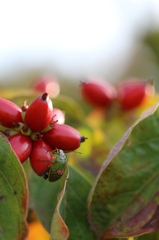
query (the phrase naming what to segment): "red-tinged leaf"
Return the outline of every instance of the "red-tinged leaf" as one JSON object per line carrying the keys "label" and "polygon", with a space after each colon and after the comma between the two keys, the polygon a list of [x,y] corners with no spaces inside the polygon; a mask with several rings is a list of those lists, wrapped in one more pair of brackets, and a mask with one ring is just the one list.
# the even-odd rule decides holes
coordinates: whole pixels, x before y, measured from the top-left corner
{"label": "red-tinged leaf", "polygon": [[69,174],[68,167],[65,171],[65,175],[66,177],[64,178],[63,187],[60,193],[59,194],[58,198],[58,202],[54,213],[51,225],[51,235],[50,240],[56,240],[58,239],[63,240],[67,240],[69,235],[69,231],[67,226],[66,225],[60,213],[60,209],[62,200],[65,194],[67,181],[69,176]]}
{"label": "red-tinged leaf", "polygon": [[103,164],[100,172],[91,190],[88,201],[88,217],[91,229],[93,229],[98,239],[102,240],[112,238],[123,238],[140,235],[153,232],[159,230],[159,160],[159,112],[158,108],[159,104],[156,104],[145,112],[128,130],[112,150]]}
{"label": "red-tinged leaf", "polygon": [[0,135],[0,239],[9,240],[22,240],[26,239],[28,231],[26,220],[27,211],[28,203],[28,190],[26,178],[23,168],[21,164],[15,155],[8,142],[4,135]]}

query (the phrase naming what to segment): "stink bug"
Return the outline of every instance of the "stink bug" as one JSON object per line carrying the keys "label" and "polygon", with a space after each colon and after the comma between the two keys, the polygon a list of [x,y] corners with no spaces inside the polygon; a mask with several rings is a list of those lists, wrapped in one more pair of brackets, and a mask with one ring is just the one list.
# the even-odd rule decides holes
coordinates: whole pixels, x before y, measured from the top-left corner
{"label": "stink bug", "polygon": [[44,172],[43,175],[44,179],[48,179],[51,183],[52,182],[56,181],[61,178],[66,168],[67,164],[67,158],[64,152],[63,151],[63,150],[56,149],[55,151],[54,149],[54,153],[57,153],[57,155],[55,159],[54,164],[52,164],[49,171],[48,172]]}

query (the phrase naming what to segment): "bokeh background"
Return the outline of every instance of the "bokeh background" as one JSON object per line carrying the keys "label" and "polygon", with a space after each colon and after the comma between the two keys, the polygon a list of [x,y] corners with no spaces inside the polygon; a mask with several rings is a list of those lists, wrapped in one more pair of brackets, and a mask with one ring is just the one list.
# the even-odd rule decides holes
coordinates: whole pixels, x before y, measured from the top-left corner
{"label": "bokeh background", "polygon": [[33,1],[8,0],[0,2],[0,87],[23,87],[27,86],[40,74],[51,74],[56,75],[61,84],[61,91],[68,93],[70,88],[70,84],[77,86],[82,78],[89,76],[94,76],[101,77],[113,83],[131,76],[139,77],[148,79],[153,78],[158,89],[159,82],[159,0],[113,0],[75,1],[71,0],[65,1],[44,0],[40,1],[35,0]]}
{"label": "bokeh background", "polygon": [[[53,102],[54,106],[62,110],[66,113],[66,124],[74,127],[84,136],[89,139],[81,145],[77,152],[69,153],[69,164],[80,170],[93,182],[95,178],[99,173],[101,165],[108,155],[110,151],[123,135],[124,133],[139,116],[142,112],[159,99],[158,93],[152,100],[131,113],[121,113],[118,108],[112,108],[110,112],[105,109],[91,109],[82,99],[79,89],[79,85],[81,80],[87,77],[93,77],[102,78],[114,84],[121,80],[133,77],[144,79],[154,79],[154,83],[157,92],[159,92],[159,0],[82,0],[78,1],[70,0],[26,0],[0,0],[0,97],[9,98],[18,105],[22,106],[25,100],[29,103],[33,100],[35,96],[31,95],[31,87],[33,82],[41,75],[49,75],[54,76],[58,79],[60,87],[60,95]],[[50,207],[55,196],[50,196],[55,191],[49,191],[45,186],[43,189],[38,187],[38,180],[41,186],[41,178],[30,174],[31,167],[27,161],[24,167],[28,176],[29,185],[34,188],[30,190],[30,195],[34,204],[35,210],[40,206],[46,208],[49,216],[40,218],[48,223],[52,218],[52,213]],[[155,236],[150,235],[150,239],[154,239]],[[44,196],[43,200],[38,196]]]}

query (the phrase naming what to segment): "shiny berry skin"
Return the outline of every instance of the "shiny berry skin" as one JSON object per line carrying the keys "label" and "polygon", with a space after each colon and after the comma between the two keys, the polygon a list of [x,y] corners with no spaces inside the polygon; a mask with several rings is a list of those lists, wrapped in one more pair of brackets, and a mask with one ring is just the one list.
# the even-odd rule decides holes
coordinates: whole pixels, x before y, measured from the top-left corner
{"label": "shiny berry skin", "polygon": [[22,121],[21,114],[22,111],[20,107],[17,106],[17,105],[10,101],[2,98],[0,98],[0,124],[6,127],[14,127],[14,122],[20,122]]}
{"label": "shiny berry skin", "polygon": [[81,82],[81,93],[85,101],[86,101],[90,104],[97,107],[107,107],[111,105],[116,97],[117,93],[116,94],[116,89],[109,83],[105,81],[106,82],[101,82],[100,80],[96,80],[92,79],[94,80],[88,80]]}
{"label": "shiny berry skin", "polygon": [[43,95],[36,98],[28,107],[26,111],[24,121],[25,123],[32,131],[39,132],[46,128],[48,126],[52,119],[53,109],[53,107],[51,99],[49,97],[48,93],[44,93]]}
{"label": "shiny berry skin", "polygon": [[16,134],[8,138],[9,141],[12,147],[12,148],[16,154],[21,163],[22,163],[30,156],[32,148],[32,143],[31,139],[27,136],[25,136],[21,134]]}
{"label": "shiny berry skin", "polygon": [[52,152],[52,148],[45,142],[42,139],[34,142],[33,141],[33,146],[32,151],[30,157],[30,163],[32,168],[37,175],[42,176],[44,172],[48,171],[53,163],[54,163],[54,157]]}
{"label": "shiny berry skin", "polygon": [[47,132],[43,133],[43,139],[54,149],[61,149],[65,152],[73,151],[76,150],[85,139],[84,137],[80,135],[79,131],[72,127],[68,125],[64,124],[55,124],[51,130]]}
{"label": "shiny berry skin", "polygon": [[135,79],[133,79],[131,80],[119,83],[118,87],[117,85],[117,89],[118,95],[117,100],[122,110],[127,111],[134,109],[140,106],[144,101],[147,97],[154,94],[154,88],[152,84],[146,81],[139,81]]}

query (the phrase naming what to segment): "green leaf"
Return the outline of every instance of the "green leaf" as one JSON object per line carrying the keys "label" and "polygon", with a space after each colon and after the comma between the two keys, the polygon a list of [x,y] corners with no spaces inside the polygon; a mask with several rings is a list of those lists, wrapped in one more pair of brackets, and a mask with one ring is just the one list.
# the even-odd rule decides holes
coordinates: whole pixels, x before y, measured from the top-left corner
{"label": "green leaf", "polygon": [[[69,179],[67,182],[67,186],[65,186],[66,182],[65,181],[66,175],[59,180],[55,182],[49,182],[40,177],[39,177],[34,174],[31,177],[29,181],[30,197],[30,207],[36,210],[37,213],[40,220],[49,232],[51,227],[51,239],[65,239],[58,236],[58,238],[54,238],[54,231],[58,230],[59,232],[60,224],[65,227],[62,236],[66,230],[66,225],[69,230],[69,240],[74,239],[78,240],[86,239],[93,240],[94,238],[92,231],[90,231],[87,219],[87,208],[86,210],[87,197],[91,187],[91,184],[87,178],[73,167],[69,165]],[[59,215],[61,215],[61,219],[55,227],[54,225],[55,220],[60,218]],[[60,190],[62,195],[59,199]],[[64,221],[65,223],[61,222]],[[52,221],[53,217],[53,222]]]}
{"label": "green leaf", "polygon": [[[59,180],[55,182],[51,182],[47,181],[41,177],[38,176],[32,172],[32,173],[29,179],[30,199],[30,207],[35,210],[39,219],[44,226],[47,230],[47,231],[51,233],[51,239],[60,239],[62,240],[67,239],[69,233],[67,227],[64,222],[61,216],[60,215],[60,211],[59,211],[62,199],[65,192],[67,172],[66,170],[64,174]],[[61,192],[61,198],[58,197]]]}
{"label": "green leaf", "polygon": [[141,236],[133,238],[135,239],[133,240],[158,240],[159,238],[159,231],[156,232],[148,234],[145,234]]}
{"label": "green leaf", "polygon": [[57,203],[58,195],[61,189],[61,182],[60,180],[55,182],[49,182],[42,178],[44,177],[42,177],[37,176],[30,168],[30,174],[28,178],[29,184],[29,193],[30,191],[29,206],[30,208],[35,210],[39,219],[49,233],[50,231],[51,223],[53,214],[55,210]]}
{"label": "green leaf", "polygon": [[69,166],[69,174],[70,176],[67,185],[65,196],[62,203],[62,209],[61,213],[67,225],[70,232],[69,239],[70,240],[83,240],[87,239],[91,240],[95,239],[93,233],[89,228],[87,217],[87,199],[89,191],[90,191],[91,185],[90,181],[80,172],[75,168],[71,166]]}
{"label": "green leaf", "polygon": [[4,135],[0,134],[0,240],[14,240],[12,239],[24,240],[27,235],[27,228],[26,219],[28,198],[27,183],[24,171],[22,166],[19,161],[15,155],[8,142]]}
{"label": "green leaf", "polygon": [[128,130],[112,150],[103,164],[100,172],[91,190],[88,201],[88,216],[91,229],[93,229],[98,239],[119,238],[123,238],[140,235],[153,232],[159,229],[159,172],[159,117],[158,103],[145,112]]}

